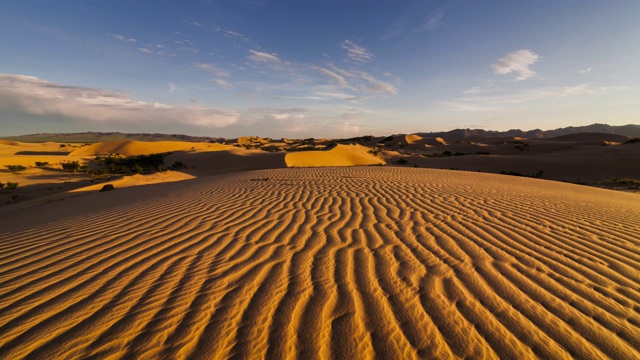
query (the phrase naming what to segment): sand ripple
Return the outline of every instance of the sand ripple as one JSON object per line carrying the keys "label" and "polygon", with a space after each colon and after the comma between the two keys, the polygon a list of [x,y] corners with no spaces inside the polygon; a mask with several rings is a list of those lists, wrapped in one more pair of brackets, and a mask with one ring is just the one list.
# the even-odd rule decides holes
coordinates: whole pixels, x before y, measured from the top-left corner
{"label": "sand ripple", "polygon": [[12,359],[97,358],[330,358],[587,358],[640,359],[640,204],[638,196],[559,183],[493,175],[406,168],[360,167],[354,168],[278,169],[221,176],[173,184],[163,197],[122,205],[138,188],[87,196],[79,200],[89,205],[96,196],[111,196],[114,204],[68,220],[37,224],[19,231],[0,233],[0,358]]}

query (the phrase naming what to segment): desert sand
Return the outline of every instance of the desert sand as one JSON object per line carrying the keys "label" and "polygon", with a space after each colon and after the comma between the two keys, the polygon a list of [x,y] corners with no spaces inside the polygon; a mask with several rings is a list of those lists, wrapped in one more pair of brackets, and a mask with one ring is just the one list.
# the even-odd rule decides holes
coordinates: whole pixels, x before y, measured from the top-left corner
{"label": "desert sand", "polygon": [[205,177],[186,181],[92,193],[54,203],[25,207],[21,203],[0,209],[0,357],[9,359],[32,358],[294,358],[571,358],[639,359],[640,355],[640,195],[543,180],[456,171],[376,166],[268,169]]}
{"label": "desert sand", "polygon": [[[19,164],[28,168],[20,174],[0,170],[0,182],[19,181],[19,189],[3,191],[2,197],[25,196],[14,204],[7,200],[0,209],[0,359],[139,358],[375,358],[640,358],[640,195],[546,180],[475,172],[510,170],[527,174],[541,168],[551,180],[578,176],[591,181],[618,176],[640,177],[634,164],[640,155],[637,141],[595,134],[566,136],[548,141],[510,139],[452,142],[412,134],[339,144],[329,140],[279,140],[245,137],[222,143],[114,141],[90,144],[0,142],[0,165]],[[163,163],[184,165],[154,173],[94,179],[86,174],[62,172],[61,163],[74,161],[91,166],[96,156],[116,153],[127,156],[167,153]],[[474,172],[414,168],[425,167],[466,168]],[[106,184],[113,184],[118,191],[97,192]],[[50,163],[36,168],[35,161]]]}

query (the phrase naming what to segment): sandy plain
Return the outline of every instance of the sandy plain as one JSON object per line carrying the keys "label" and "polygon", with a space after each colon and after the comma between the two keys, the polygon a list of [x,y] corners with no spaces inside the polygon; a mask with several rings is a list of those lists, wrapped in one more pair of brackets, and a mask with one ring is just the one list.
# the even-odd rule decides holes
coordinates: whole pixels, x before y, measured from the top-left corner
{"label": "sandy plain", "polygon": [[[124,187],[100,194],[94,185],[79,195],[67,192],[37,197],[0,208],[0,358],[143,358],[469,358],[594,358],[635,359],[640,358],[640,195],[546,180],[473,172],[391,166],[349,166],[382,164],[394,148],[375,156],[366,146],[354,143],[319,152],[274,153],[222,145],[207,149],[183,149],[167,156],[165,162],[183,161],[189,166],[184,170],[137,176],[137,184],[159,182],[153,185]],[[88,159],[115,146],[132,154],[148,145],[119,143],[75,147],[65,158]],[[50,169],[29,168],[25,173],[10,175],[37,182],[41,174],[67,176],[54,167]],[[29,156],[49,156],[60,144],[48,144]],[[4,144],[3,161],[17,161],[7,148],[22,144]],[[404,147],[424,141],[412,136]],[[114,180],[135,182],[136,176]],[[166,183],[180,177],[191,180]],[[432,146],[449,146],[437,141]]]}

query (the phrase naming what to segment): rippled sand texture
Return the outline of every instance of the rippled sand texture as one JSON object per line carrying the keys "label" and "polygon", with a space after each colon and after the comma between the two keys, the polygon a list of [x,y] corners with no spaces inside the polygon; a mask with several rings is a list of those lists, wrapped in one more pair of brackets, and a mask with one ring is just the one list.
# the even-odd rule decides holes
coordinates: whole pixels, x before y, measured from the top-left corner
{"label": "rippled sand texture", "polygon": [[[233,174],[164,185],[162,196],[135,201],[136,188],[70,199],[78,206],[86,206],[87,215],[47,224],[35,208],[25,229],[0,233],[0,358],[142,358],[331,358],[532,358],[640,358],[640,197],[636,195],[525,178],[423,169],[376,167],[282,169]],[[89,211],[98,197],[109,198],[113,204]]]}

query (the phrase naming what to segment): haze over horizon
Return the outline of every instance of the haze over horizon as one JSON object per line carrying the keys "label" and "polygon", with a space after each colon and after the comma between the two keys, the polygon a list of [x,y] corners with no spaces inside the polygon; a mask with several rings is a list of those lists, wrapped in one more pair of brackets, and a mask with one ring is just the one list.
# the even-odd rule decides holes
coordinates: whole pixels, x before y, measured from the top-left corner
{"label": "haze over horizon", "polygon": [[211,1],[127,1],[91,2],[62,0],[9,2],[0,6],[0,136],[47,132],[111,131],[177,133],[206,136],[337,137],[450,130],[455,128],[514,129],[550,129],[599,123],[622,125],[638,122],[640,111],[640,48],[636,45],[640,34],[640,3],[634,0],[610,2],[595,1],[415,1]]}

